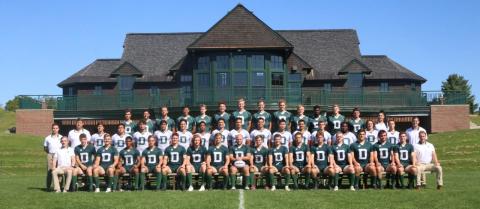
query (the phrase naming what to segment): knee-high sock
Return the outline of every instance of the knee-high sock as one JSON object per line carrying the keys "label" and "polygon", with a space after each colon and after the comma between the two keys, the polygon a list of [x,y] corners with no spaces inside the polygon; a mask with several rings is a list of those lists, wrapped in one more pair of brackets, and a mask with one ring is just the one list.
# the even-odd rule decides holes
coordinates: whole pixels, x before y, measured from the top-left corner
{"label": "knee-high sock", "polygon": [[229,180],[229,178],[226,174],[222,174],[224,182],[223,183],[223,187],[224,189],[227,188]]}
{"label": "knee-high sock", "polygon": [[133,186],[136,191],[140,186],[139,183],[140,185],[140,173],[135,173],[134,186]]}
{"label": "knee-high sock", "polygon": [[298,174],[292,174],[292,177],[295,189],[296,188],[298,188]]}
{"label": "knee-high sock", "polygon": [[231,187],[237,186],[236,185],[236,175],[234,174],[230,174],[230,181]]}
{"label": "knee-high sock", "polygon": [[[404,176],[401,174],[397,174],[397,178],[399,179],[400,186],[403,187],[404,185]],[[410,173],[409,175],[409,180],[410,178]]]}
{"label": "knee-high sock", "polygon": [[191,173],[187,173],[186,185],[191,186],[192,186],[192,174]]}
{"label": "knee-high sock", "polygon": [[269,173],[268,176],[269,182],[269,186],[272,186],[270,187],[274,186],[274,174],[273,173]]}
{"label": "knee-high sock", "polygon": [[112,190],[116,190],[117,188],[118,180],[118,176],[112,176],[114,177],[110,177],[113,179],[112,186],[111,185]]}
{"label": "knee-high sock", "polygon": [[350,187],[351,185],[352,187],[354,183],[355,175],[353,174],[348,174],[349,178]]}
{"label": "knee-high sock", "polygon": [[95,187],[98,188],[99,188],[99,177],[97,176],[95,177],[93,177],[95,183]]}
{"label": "knee-high sock", "polygon": [[204,182],[207,184],[208,188],[212,189],[212,176],[208,174],[207,175],[206,173]]}
{"label": "knee-high sock", "polygon": [[88,176],[87,179],[88,179],[87,184],[88,182],[88,187],[89,191],[93,191],[93,177],[92,176]]}
{"label": "knee-high sock", "polygon": [[77,190],[76,186],[77,188],[77,183],[78,177],[76,176],[72,176],[72,180],[71,185],[72,191],[76,191]]}
{"label": "knee-high sock", "polygon": [[354,178],[354,186],[357,186],[358,188],[359,184],[360,176],[355,175]]}
{"label": "knee-high sock", "polygon": [[292,174],[286,174],[285,177],[285,186],[289,186],[291,175]]}
{"label": "knee-high sock", "polygon": [[199,175],[202,180],[202,185],[205,185],[206,183],[206,178],[205,180],[206,176],[204,172],[200,172]]}
{"label": "knee-high sock", "polygon": [[162,174],[161,172],[157,172],[156,175],[156,189],[160,189],[162,180]]}
{"label": "knee-high sock", "polygon": [[308,187],[310,183],[311,179],[311,175],[312,174],[308,173],[306,174],[305,175],[305,186],[307,186]]}
{"label": "knee-high sock", "polygon": [[146,174],[142,172],[143,173],[140,173],[139,188],[137,189],[143,190],[145,186],[145,178]]}
{"label": "knee-high sock", "polygon": [[162,174],[162,185],[163,187],[161,188],[166,188],[166,187],[168,183],[168,174]]}
{"label": "knee-high sock", "polygon": [[246,183],[248,184],[246,185],[255,186],[253,185],[254,181],[253,183],[254,179],[254,175],[256,175],[252,172],[250,172],[248,180],[250,181]]}
{"label": "knee-high sock", "polygon": [[333,181],[334,185],[334,186],[338,186],[339,178],[339,174],[337,173],[335,173],[334,178],[334,183]]}
{"label": "knee-high sock", "polygon": [[106,184],[107,182],[107,188],[111,188],[112,186],[112,184],[113,176],[109,176],[105,178],[107,178]]}

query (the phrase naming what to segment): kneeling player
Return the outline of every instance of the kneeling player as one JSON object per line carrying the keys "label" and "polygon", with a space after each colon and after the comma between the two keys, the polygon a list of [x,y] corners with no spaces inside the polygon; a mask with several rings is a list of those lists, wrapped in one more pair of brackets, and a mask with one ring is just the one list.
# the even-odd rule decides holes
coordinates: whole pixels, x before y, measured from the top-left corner
{"label": "kneeling player", "polygon": [[295,140],[293,146],[290,147],[289,154],[289,158],[290,168],[295,189],[298,189],[298,176],[300,172],[305,174],[305,188],[309,188],[311,178],[310,174],[311,172],[311,167],[309,163],[310,157],[310,151],[307,145],[303,142],[304,140],[302,133],[298,132],[294,136]]}
{"label": "kneeling player", "polygon": [[[203,181],[199,191],[204,191],[205,189],[205,173],[206,169],[205,160],[206,149],[202,144],[202,139],[200,134],[195,134],[193,137],[193,144],[187,150],[187,155],[189,159],[188,162],[187,169],[188,169],[190,173],[198,173],[202,180]],[[190,185],[188,191],[193,191],[193,189],[191,175],[188,175],[187,182],[188,185]],[[202,125],[200,126],[201,128],[199,129],[202,129]],[[207,143],[208,145],[208,140]]]}
{"label": "kneeling player", "polygon": [[335,172],[333,160],[333,155],[332,155],[330,146],[325,142],[324,135],[323,131],[317,131],[315,138],[316,144],[310,148],[311,156],[310,162],[312,167],[311,174],[314,180],[314,189],[318,189],[319,180],[321,175],[329,176],[328,185],[332,185],[334,176],[335,176]]}
{"label": "kneeling player", "polygon": [[[139,152],[133,146],[133,140],[131,136],[126,136],[125,141],[126,147],[122,150],[120,152],[120,162],[118,167],[116,171],[116,176],[118,179],[127,173],[131,176],[129,177],[134,177],[134,181],[133,186],[131,186],[131,189],[137,190],[140,182],[139,176],[141,161],[141,157]],[[129,185],[131,185],[131,181],[130,183],[129,181]]]}
{"label": "kneeling player", "polygon": [[338,187],[339,173],[342,172],[347,175],[348,175],[349,179],[350,186],[350,190],[355,191],[355,189],[353,185],[354,181],[354,176],[355,172],[353,164],[349,146],[343,143],[343,134],[340,130],[336,134],[336,143],[332,148],[332,154],[334,155],[335,165],[334,189],[334,191],[338,191]]}
{"label": "kneeling player", "polygon": [[247,191],[249,189],[250,179],[250,166],[246,162],[250,163],[251,154],[247,146],[243,144],[243,138],[242,134],[236,134],[235,137],[235,143],[230,149],[229,155],[231,162],[233,162],[230,168],[230,177],[231,189],[235,191],[236,179],[236,175],[240,169],[245,183],[244,187]]}
{"label": "kneeling player", "polygon": [[[155,174],[156,178],[156,190],[160,189],[162,181],[162,174],[161,167],[163,163],[163,152],[155,145],[156,141],[155,136],[151,135],[147,139],[148,147],[142,152],[141,165],[140,184],[139,189],[144,191],[145,179],[147,173],[151,173]],[[165,180],[164,183],[163,189],[167,188],[165,187]]]}
{"label": "kneeling player", "polygon": [[386,187],[389,188],[394,189],[394,184],[395,174],[397,173],[394,158],[393,151],[394,145],[390,144],[387,140],[387,132],[384,130],[380,130],[378,134],[379,141],[374,145],[375,158],[377,171],[378,176],[377,183],[380,188],[382,187],[381,183],[382,173],[386,170],[386,174],[387,182]]}
{"label": "kneeling player", "polygon": [[93,177],[92,179],[93,171],[93,164],[95,156],[95,147],[89,143],[86,134],[81,133],[79,137],[81,144],[75,147],[74,151],[75,155],[76,163],[79,166],[74,170],[72,180],[73,190],[76,191],[77,176],[86,174],[88,181],[88,187],[89,191],[93,191]]}
{"label": "kneeling player", "polygon": [[105,145],[97,150],[95,163],[93,169],[93,173],[96,187],[95,192],[100,192],[99,183],[99,176],[106,176],[107,182],[107,187],[106,192],[111,192],[112,190],[116,190],[116,183],[117,185],[116,179],[114,175],[115,169],[118,162],[118,151],[111,145],[112,141],[110,134],[104,134],[104,143]]}
{"label": "kneeling player", "polygon": [[273,147],[269,150],[268,161],[269,174],[268,178],[271,185],[271,191],[275,191],[276,188],[273,182],[274,180],[274,174],[281,172],[285,178],[285,190],[290,191],[289,187],[289,183],[291,175],[289,164],[288,162],[289,158],[289,152],[287,147],[282,145],[283,141],[281,134],[275,134],[273,137]]}
{"label": "kneeling player", "polygon": [[207,170],[206,181],[209,189],[213,188],[212,187],[212,175],[218,173],[223,176],[223,189],[226,189],[227,187],[228,166],[230,162],[230,159],[228,155],[228,148],[222,144],[222,139],[223,137],[221,133],[216,133],[214,136],[214,142],[213,146],[210,146],[207,152],[206,159],[206,172]]}
{"label": "kneeling player", "polygon": [[185,148],[179,144],[179,134],[173,133],[171,137],[172,144],[166,148],[165,153],[164,161],[165,161],[163,168],[162,169],[164,177],[173,172],[177,173],[177,175],[180,179],[180,186],[181,190],[185,190],[186,184],[186,175],[189,175],[189,178],[191,178],[191,171],[187,167],[187,157]]}
{"label": "kneeling player", "polygon": [[395,160],[397,167],[397,179],[399,179],[400,187],[403,188],[404,186],[404,181],[403,177],[405,171],[406,173],[407,171],[409,180],[408,183],[408,188],[413,189],[415,184],[414,183],[417,177],[417,173],[418,171],[416,166],[416,156],[414,148],[411,144],[407,143],[407,133],[403,132],[399,134],[400,143],[396,147],[394,151],[395,155]]}
{"label": "kneeling player", "polygon": [[350,149],[353,154],[352,161],[354,166],[355,172],[355,189],[359,189],[360,174],[365,171],[364,178],[364,186],[366,183],[366,174],[370,175],[372,179],[372,186],[375,187],[376,173],[374,159],[374,154],[372,146],[369,142],[366,142],[366,132],[363,128],[358,131],[358,140],[350,145]]}
{"label": "kneeling player", "polygon": [[[260,172],[262,177],[265,176],[268,172],[267,160],[268,156],[268,150],[264,145],[266,140],[267,142],[268,140],[269,139],[264,139],[264,135],[258,135],[254,137],[254,139],[255,147],[251,149],[251,153],[252,155],[250,165],[254,165],[250,167],[250,175],[255,175],[255,173]],[[251,188],[252,190],[256,189],[257,182],[253,179],[252,178],[250,179],[254,181],[252,184]],[[272,182],[267,182],[267,186],[268,185],[272,186]],[[268,191],[268,186],[266,188]],[[261,120],[259,117],[259,121]]]}

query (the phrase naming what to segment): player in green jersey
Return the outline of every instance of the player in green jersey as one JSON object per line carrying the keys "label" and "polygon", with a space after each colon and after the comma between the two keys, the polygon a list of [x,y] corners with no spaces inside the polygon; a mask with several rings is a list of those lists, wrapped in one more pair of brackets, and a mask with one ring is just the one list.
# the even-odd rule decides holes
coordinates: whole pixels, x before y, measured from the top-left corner
{"label": "player in green jersey", "polygon": [[[251,185],[250,172],[250,167],[249,163],[250,163],[251,154],[248,146],[243,143],[243,137],[241,134],[237,134],[234,141],[235,141],[234,145],[230,148],[229,153],[230,161],[233,163],[230,167],[230,179],[231,189],[235,191],[236,181],[236,174],[240,171],[245,182],[244,186],[245,190],[249,190],[249,185]],[[237,166],[237,161],[242,161],[245,163],[240,166]]]}
{"label": "player in green jersey", "polygon": [[76,163],[77,167],[73,173],[72,182],[73,187],[74,185],[74,192],[76,188],[77,178],[80,175],[87,175],[87,182],[89,191],[93,191],[93,167],[95,155],[96,154],[95,147],[89,143],[86,134],[81,134],[79,136],[81,144],[76,147],[74,151],[75,155]]}
{"label": "player in green jersey", "polygon": [[310,124],[309,131],[312,133],[319,130],[319,122],[322,121],[327,122],[327,117],[322,114],[321,109],[319,105],[315,105],[313,108],[313,115],[314,116],[310,117]]}
{"label": "player in green jersey", "polygon": [[204,104],[200,104],[199,107],[200,116],[195,117],[195,124],[194,131],[191,133],[195,133],[200,132],[200,122],[204,122],[206,126],[206,131],[209,132],[211,131],[212,118],[206,114],[207,110],[207,106]]}
{"label": "player in green jersey", "polygon": [[223,178],[224,182],[223,183],[223,189],[227,189],[228,180],[227,178],[229,173],[228,170],[228,166],[230,163],[230,159],[228,155],[228,148],[222,144],[222,138],[223,138],[221,133],[216,133],[214,136],[214,142],[213,146],[210,146],[207,152],[206,157],[206,172],[207,170],[206,182],[209,189],[212,189],[212,178],[213,174],[219,173]]}
{"label": "player in green jersey", "polygon": [[394,145],[390,144],[387,140],[387,132],[384,130],[380,130],[378,134],[379,141],[374,145],[374,149],[376,166],[378,175],[377,183],[380,189],[382,187],[381,183],[382,175],[381,175],[385,170],[387,180],[386,187],[388,188],[394,189],[394,181],[397,168],[395,164],[394,155]]}
{"label": "player in green jersey", "polygon": [[106,176],[107,182],[107,187],[106,192],[111,192],[112,190],[116,190],[117,180],[114,175],[115,169],[118,162],[118,152],[112,145],[112,140],[110,134],[104,134],[104,146],[97,150],[95,162],[93,168],[93,174],[96,187],[95,192],[100,192],[99,184],[100,186],[99,176]]}
{"label": "player in green jersey", "polygon": [[356,135],[360,129],[364,129],[365,127],[365,119],[364,121],[361,117],[360,119],[360,109],[358,108],[354,108],[352,112],[352,118],[348,121],[349,125],[353,128],[353,131]]}
{"label": "player in green jersey", "polygon": [[260,127],[258,127],[258,122],[259,118],[262,118],[264,120],[264,124],[263,125],[265,129],[271,130],[272,128],[272,118],[271,114],[265,111],[265,103],[263,100],[259,100],[257,104],[258,104],[258,112],[253,115],[253,122],[255,129],[260,129]]}
{"label": "player in green jersey", "polygon": [[328,185],[332,185],[335,174],[334,165],[334,160],[333,155],[331,151],[331,147],[325,142],[324,134],[322,131],[318,131],[315,136],[316,138],[316,144],[310,148],[311,155],[310,156],[310,166],[312,167],[311,171],[311,175],[314,180],[314,189],[318,189],[319,182],[320,178],[320,175],[328,176]]}
{"label": "player in green jersey", "polygon": [[188,131],[191,132],[192,132],[193,128],[195,124],[195,118],[189,115],[190,111],[190,109],[188,106],[184,106],[182,109],[182,115],[177,118],[176,121],[177,127],[177,131],[180,127],[179,128],[181,119],[186,120],[187,124],[186,125]]}
{"label": "player in green jersey", "polygon": [[416,166],[416,154],[413,146],[407,142],[408,135],[404,132],[399,133],[400,142],[395,148],[394,152],[396,165],[397,165],[397,173],[396,178],[399,180],[400,188],[404,188],[404,181],[403,176],[405,172],[408,173],[408,188],[413,190],[417,176],[418,170]]}
{"label": "player in green jersey", "polygon": [[[173,131],[171,132],[176,132],[176,128],[174,119],[170,118],[168,115],[168,107],[166,106],[162,106],[160,109],[161,116],[159,117],[161,118],[156,119],[155,123],[157,127],[156,126],[155,130],[159,130],[160,128],[160,122],[162,121],[166,121],[167,129],[168,130]],[[149,131],[152,133],[154,133],[154,131]]]}
{"label": "player in green jersey", "polygon": [[282,145],[283,138],[281,134],[274,134],[273,139],[273,143],[272,147],[269,151],[268,158],[268,163],[269,173],[268,178],[271,185],[271,191],[275,191],[277,189],[273,183],[275,174],[281,171],[281,172],[285,179],[285,190],[290,191],[289,187],[289,183],[291,175],[290,169],[288,161],[289,161],[289,151],[287,147]]}
{"label": "player in green jersey", "polygon": [[340,131],[341,127],[341,123],[345,121],[345,117],[344,116],[340,114],[340,108],[336,103],[334,106],[333,104],[332,110],[333,112],[331,116],[328,116],[328,123],[329,129],[330,129],[332,134],[337,133],[335,132]]}
{"label": "player in green jersey", "polygon": [[146,125],[146,131],[151,133],[155,133],[154,132],[156,128],[156,124],[154,120],[150,119],[151,113],[150,115],[150,110],[146,109],[145,111],[144,109],[143,116],[143,120],[145,121]]}
{"label": "player in green jersey", "polygon": [[[261,177],[262,176],[266,176],[269,170],[267,165],[268,153],[268,149],[264,144],[264,140],[268,139],[264,139],[263,135],[258,135],[254,137],[254,147],[250,149],[251,154],[252,156],[250,160],[250,169],[250,173],[253,174],[260,172]],[[251,189],[255,191],[257,183],[255,179],[250,179],[254,181],[252,185]],[[272,185],[272,182],[267,182],[267,185]],[[268,190],[268,186],[265,188]]]}
{"label": "player in green jersey", "polygon": [[371,178],[372,184],[375,188],[377,176],[375,168],[375,160],[373,147],[370,143],[366,141],[366,132],[363,128],[358,131],[358,140],[350,145],[350,149],[353,155],[352,160],[354,166],[355,172],[355,189],[359,189],[360,174],[365,171],[364,180],[364,185],[366,185],[367,173]]}
{"label": "player in green jersey", "polygon": [[335,168],[334,187],[333,191],[337,191],[338,187],[339,173],[343,171],[343,174],[348,175],[349,179],[350,186],[350,190],[355,191],[354,184],[354,180],[355,172],[352,159],[351,152],[349,146],[349,145],[344,144],[343,141],[344,137],[343,132],[339,131],[334,135],[336,135],[336,139],[337,143],[336,144],[332,146],[332,153],[334,156],[335,164]]}
{"label": "player in green jersey", "polygon": [[310,123],[311,123],[310,119],[308,116],[304,115],[305,109],[303,105],[302,104],[298,104],[300,105],[297,105],[297,115],[292,116],[291,119],[291,127],[292,132],[293,132],[300,129],[299,125],[299,121],[302,120],[304,121],[305,125],[305,130],[309,131],[308,130],[309,126],[310,128]]}
{"label": "player in green jersey", "polygon": [[121,123],[125,125],[125,132],[129,135],[134,135],[132,134],[136,132],[136,123],[131,119],[132,115],[132,111],[130,109],[126,109],[124,115],[125,120]]}
{"label": "player in green jersey", "polygon": [[163,157],[163,151],[156,146],[156,140],[155,136],[151,135],[147,138],[148,146],[141,154],[140,184],[139,189],[144,191],[145,184],[145,180],[146,174],[151,173],[155,175],[156,179],[156,190],[160,190],[161,186],[164,190],[166,187],[164,181],[162,186],[162,182],[163,178],[162,173]]}
{"label": "player in green jersey", "polygon": [[231,130],[229,129],[230,121],[230,114],[226,112],[226,103],[223,101],[222,101],[218,103],[218,112],[214,115],[213,119],[213,123],[214,129],[218,129],[218,125],[219,119],[223,118],[225,125],[225,129],[227,130]]}
{"label": "player in green jersey", "polygon": [[[248,131],[250,131],[252,126],[251,125],[252,120],[252,116],[250,112],[248,112],[245,108],[245,100],[242,98],[238,100],[237,105],[238,110],[232,113],[230,121],[232,123],[234,123],[237,118],[241,118],[242,120],[242,128]],[[235,124],[231,124],[232,126]]]}
{"label": "player in green jersey", "polygon": [[187,174],[189,179],[191,179],[191,170],[187,169],[188,159],[187,154],[185,148],[179,144],[179,133],[172,133],[171,140],[172,144],[166,148],[164,158],[164,165],[162,168],[163,175],[167,175],[174,172],[176,173],[180,180],[180,186],[181,190],[185,190],[186,184]]}
{"label": "player in green jersey", "polygon": [[[199,190],[200,191],[204,191],[205,189],[205,175],[206,171],[205,156],[207,149],[202,144],[202,138],[200,134],[195,134],[192,139],[192,146],[191,146],[187,149],[188,163],[187,168],[193,173],[198,173],[202,180],[203,181]],[[187,179],[187,184],[190,185],[192,184],[192,179]],[[193,187],[191,185],[188,190],[189,191],[193,191]]]}
{"label": "player in green jersey", "polygon": [[305,184],[306,188],[309,188],[309,184],[311,179],[311,163],[309,162],[310,158],[310,151],[307,145],[303,141],[303,135],[298,132],[294,136],[294,142],[289,151],[289,165],[292,176],[293,183],[294,185],[294,189],[298,189],[298,174],[302,172],[305,176]]}
{"label": "player in green jersey", "polygon": [[286,130],[291,132],[292,128],[290,123],[292,115],[286,108],[287,108],[286,100],[282,99],[278,101],[278,111],[274,112],[273,115],[273,128],[272,133],[274,131],[278,131],[279,129],[280,120],[281,122],[283,119],[286,123]]}
{"label": "player in green jersey", "polygon": [[120,161],[115,172],[115,176],[117,176],[117,178],[121,177],[125,174],[127,173],[131,176],[129,177],[134,177],[134,182],[132,187],[131,181],[129,184],[131,187],[131,189],[137,190],[139,185],[140,180],[139,175],[141,164],[141,156],[137,149],[134,148],[134,145],[133,140],[131,136],[127,136],[125,140],[126,146],[124,149],[119,152],[119,159]]}

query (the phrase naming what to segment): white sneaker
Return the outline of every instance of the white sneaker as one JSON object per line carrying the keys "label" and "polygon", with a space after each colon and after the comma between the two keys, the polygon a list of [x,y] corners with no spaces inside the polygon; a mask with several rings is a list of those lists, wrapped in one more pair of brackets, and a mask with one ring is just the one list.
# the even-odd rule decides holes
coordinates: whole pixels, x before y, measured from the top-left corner
{"label": "white sneaker", "polygon": [[237,187],[233,186],[232,185],[231,190],[236,190],[236,188]]}
{"label": "white sneaker", "polygon": [[63,193],[67,193],[68,191],[64,189],[63,192]]}
{"label": "white sneaker", "polygon": [[335,186],[333,189],[333,191],[338,191],[338,186]]}
{"label": "white sneaker", "polygon": [[125,191],[124,190],[120,188],[118,191],[121,192]]}
{"label": "white sneaker", "polygon": [[95,188],[95,193],[96,193],[100,192],[100,188]]}
{"label": "white sneaker", "polygon": [[61,193],[61,191],[59,190],[55,190],[55,193]]}
{"label": "white sneaker", "polygon": [[248,190],[251,189],[247,186],[246,185],[244,189],[246,190]]}
{"label": "white sneaker", "polygon": [[272,186],[271,191],[275,191],[276,189],[276,187],[274,186]]}
{"label": "white sneaker", "polygon": [[205,191],[205,186],[203,185],[201,185],[200,189],[197,191]]}
{"label": "white sneaker", "polygon": [[194,190],[193,186],[189,186],[188,191],[193,191]]}
{"label": "white sneaker", "polygon": [[107,193],[111,192],[111,188],[107,188],[106,190],[106,194]]}
{"label": "white sneaker", "polygon": [[285,190],[288,191],[290,191],[289,186],[285,186]]}
{"label": "white sneaker", "polygon": [[351,186],[350,189],[351,191],[355,191],[355,190],[354,186]]}

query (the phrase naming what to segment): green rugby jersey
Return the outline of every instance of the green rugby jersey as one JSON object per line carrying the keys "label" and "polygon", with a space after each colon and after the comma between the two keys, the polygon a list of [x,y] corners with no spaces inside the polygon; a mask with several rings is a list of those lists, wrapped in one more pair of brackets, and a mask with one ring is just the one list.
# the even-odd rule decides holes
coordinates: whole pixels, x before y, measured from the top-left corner
{"label": "green rugby jersey", "polygon": [[177,129],[177,130],[181,129],[179,128],[180,122],[182,119],[186,120],[187,124],[186,125],[188,131],[191,132],[195,123],[195,118],[189,115],[187,116],[183,116],[183,115],[179,117],[178,117],[176,121]]}
{"label": "green rugby jersey", "polygon": [[314,164],[318,166],[317,167],[321,168],[325,168],[329,165],[328,158],[328,157],[331,153],[331,147],[324,143],[320,146],[313,146],[310,148],[310,152],[313,154],[314,158]]}
{"label": "green rugby jersey", "polygon": [[294,130],[298,130],[300,129],[298,123],[301,120],[303,120],[305,124],[305,130],[309,130],[308,129],[310,126],[310,118],[307,116],[304,115],[300,116],[296,115],[292,117],[291,118],[291,127],[292,131]]}
{"label": "green rugby jersey", "polygon": [[95,156],[96,154],[95,148],[93,145],[89,144],[86,145],[88,146],[83,147],[82,145],[78,145],[74,150],[75,155],[79,157],[79,158],[82,163],[83,164],[88,167],[93,165]]}
{"label": "green rugby jersey", "polygon": [[231,115],[228,113],[224,112],[223,114],[217,113],[214,115],[213,119],[213,123],[215,127],[214,129],[217,129],[218,127],[218,121],[221,119],[219,118],[223,118],[225,123],[225,128],[226,130],[230,130],[229,124],[230,126],[230,121]]}
{"label": "green rugby jersey", "polygon": [[334,134],[339,131],[340,131],[341,125],[341,123],[345,121],[345,117],[342,115],[335,116],[331,115],[332,116],[328,116],[328,123],[329,129],[330,129],[332,134]]}
{"label": "green rugby jersey", "polygon": [[406,143],[405,145],[397,144],[397,145],[394,150],[395,153],[398,153],[400,163],[405,167],[413,164],[412,153],[414,152],[414,148],[412,144]]}
{"label": "green rugby jersey", "polygon": [[117,156],[118,156],[118,151],[112,146],[111,146],[107,148],[106,147],[102,147],[97,150],[96,156],[99,157],[100,157],[100,166],[105,167],[103,168],[111,166],[114,162],[114,157]]}
{"label": "green rugby jersey", "polygon": [[209,147],[208,152],[207,150],[207,155],[209,155],[211,159],[211,163],[210,161],[211,166],[218,167],[224,166],[225,163],[229,153],[229,151],[227,147],[223,145],[219,146],[221,147],[217,147],[213,146]]}
{"label": "green rugby jersey", "polygon": [[[174,120],[171,118],[167,116],[167,118],[162,118],[156,119],[156,126],[157,124],[156,130],[160,130],[160,122],[162,121],[166,121],[167,129],[168,130],[173,131],[173,127],[174,129],[176,125]],[[149,131],[152,133],[155,133],[151,131]]]}
{"label": "green rugby jersey", "polygon": [[350,153],[350,149],[348,145],[344,144],[340,145],[340,147],[337,143],[336,145],[332,146],[332,154],[334,155],[334,159],[337,165],[342,166],[349,164],[348,159],[348,154]]}
{"label": "green rugby jersey", "polygon": [[[201,166],[201,162],[205,162],[205,154],[207,153],[207,149],[203,146],[199,146],[198,148],[189,147],[187,150],[187,155],[189,156],[191,164],[197,167]],[[198,170],[197,172],[199,172]]]}
{"label": "green rugby jersey", "polygon": [[372,151],[372,145],[368,142],[364,141],[362,145],[358,140],[350,145],[350,149],[352,153],[353,152],[355,160],[360,164],[363,166],[364,166],[370,162],[370,155]]}
{"label": "green rugby jersey", "polygon": [[127,170],[138,163],[138,158],[140,155],[140,153],[136,149],[132,147],[131,149],[127,149],[127,148],[124,149],[119,152],[120,159],[122,160],[122,164]]}
{"label": "green rugby jersey", "polygon": [[374,145],[374,151],[376,151],[377,156],[376,156],[378,160],[381,164],[385,166],[391,163],[391,152],[393,151],[394,145],[390,144],[388,141],[383,144],[380,141],[375,144]]}
{"label": "green rugby jersey", "polygon": [[348,122],[351,127],[353,127],[353,132],[356,133],[361,129],[364,129],[365,127],[365,122],[364,120],[360,118],[359,120],[355,120],[354,118],[351,118]]}
{"label": "green rugby jersey", "polygon": [[252,156],[253,154],[254,159],[254,163],[257,168],[260,169],[261,167],[266,165],[266,163],[268,155],[269,152],[267,148],[263,146],[262,146],[259,148],[255,147],[250,149]]}
{"label": "green rugby jersey", "polygon": [[206,131],[209,132],[211,131],[212,118],[210,116],[206,115],[204,116],[199,116],[195,117],[195,122],[197,133],[200,129],[200,124],[202,121],[205,122],[206,126]]}
{"label": "green rugby jersey", "polygon": [[322,115],[317,115],[319,116],[312,116],[310,119],[310,125],[309,129],[312,133],[319,130],[319,122],[322,121],[327,122],[328,120],[326,116]]}
{"label": "green rugby jersey", "polygon": [[253,115],[253,119],[252,124],[253,122],[253,126],[255,129],[259,129],[261,128],[257,127],[257,123],[259,118],[263,118],[265,122],[264,124],[264,128],[268,129],[270,128],[270,124],[272,120],[272,118],[271,114],[265,111],[261,112],[258,112]]}
{"label": "green rugby jersey", "polygon": [[154,148],[148,148],[144,150],[143,149],[142,157],[146,158],[145,159],[145,164],[150,167],[153,166],[157,166],[160,162],[159,158],[161,157],[159,156],[163,156],[163,154],[162,150],[157,147],[152,147]]}
{"label": "green rugby jersey", "polygon": [[283,167],[287,164],[286,162],[285,155],[289,153],[289,151],[287,147],[283,146],[278,146],[280,147],[274,147],[270,149],[269,154],[271,157],[272,155],[272,165],[278,167]]}
{"label": "green rugby jersey", "polygon": [[251,123],[252,117],[251,113],[245,110],[242,112],[236,111],[232,113],[232,121],[235,121],[236,118],[241,118],[242,120],[242,128],[246,130],[247,129],[250,121]]}
{"label": "green rugby jersey", "polygon": [[167,165],[177,167],[183,164],[184,159],[184,155],[186,155],[186,150],[183,146],[179,145],[177,145],[177,147],[170,145],[170,146],[166,148],[165,153],[164,155],[168,157],[168,160]]}
{"label": "green rugby jersey", "polygon": [[273,119],[274,125],[273,123],[273,128],[275,131],[279,130],[279,121],[281,120],[285,120],[286,124],[286,130],[289,131],[290,131],[289,125],[291,120],[292,115],[290,112],[286,111],[283,112],[277,111],[273,113]]}
{"label": "green rugby jersey", "polygon": [[308,159],[307,153],[310,152],[308,146],[303,143],[302,142],[301,146],[291,146],[289,152],[293,154],[293,162],[292,164],[297,167],[302,168],[307,165],[308,161],[307,157]]}

